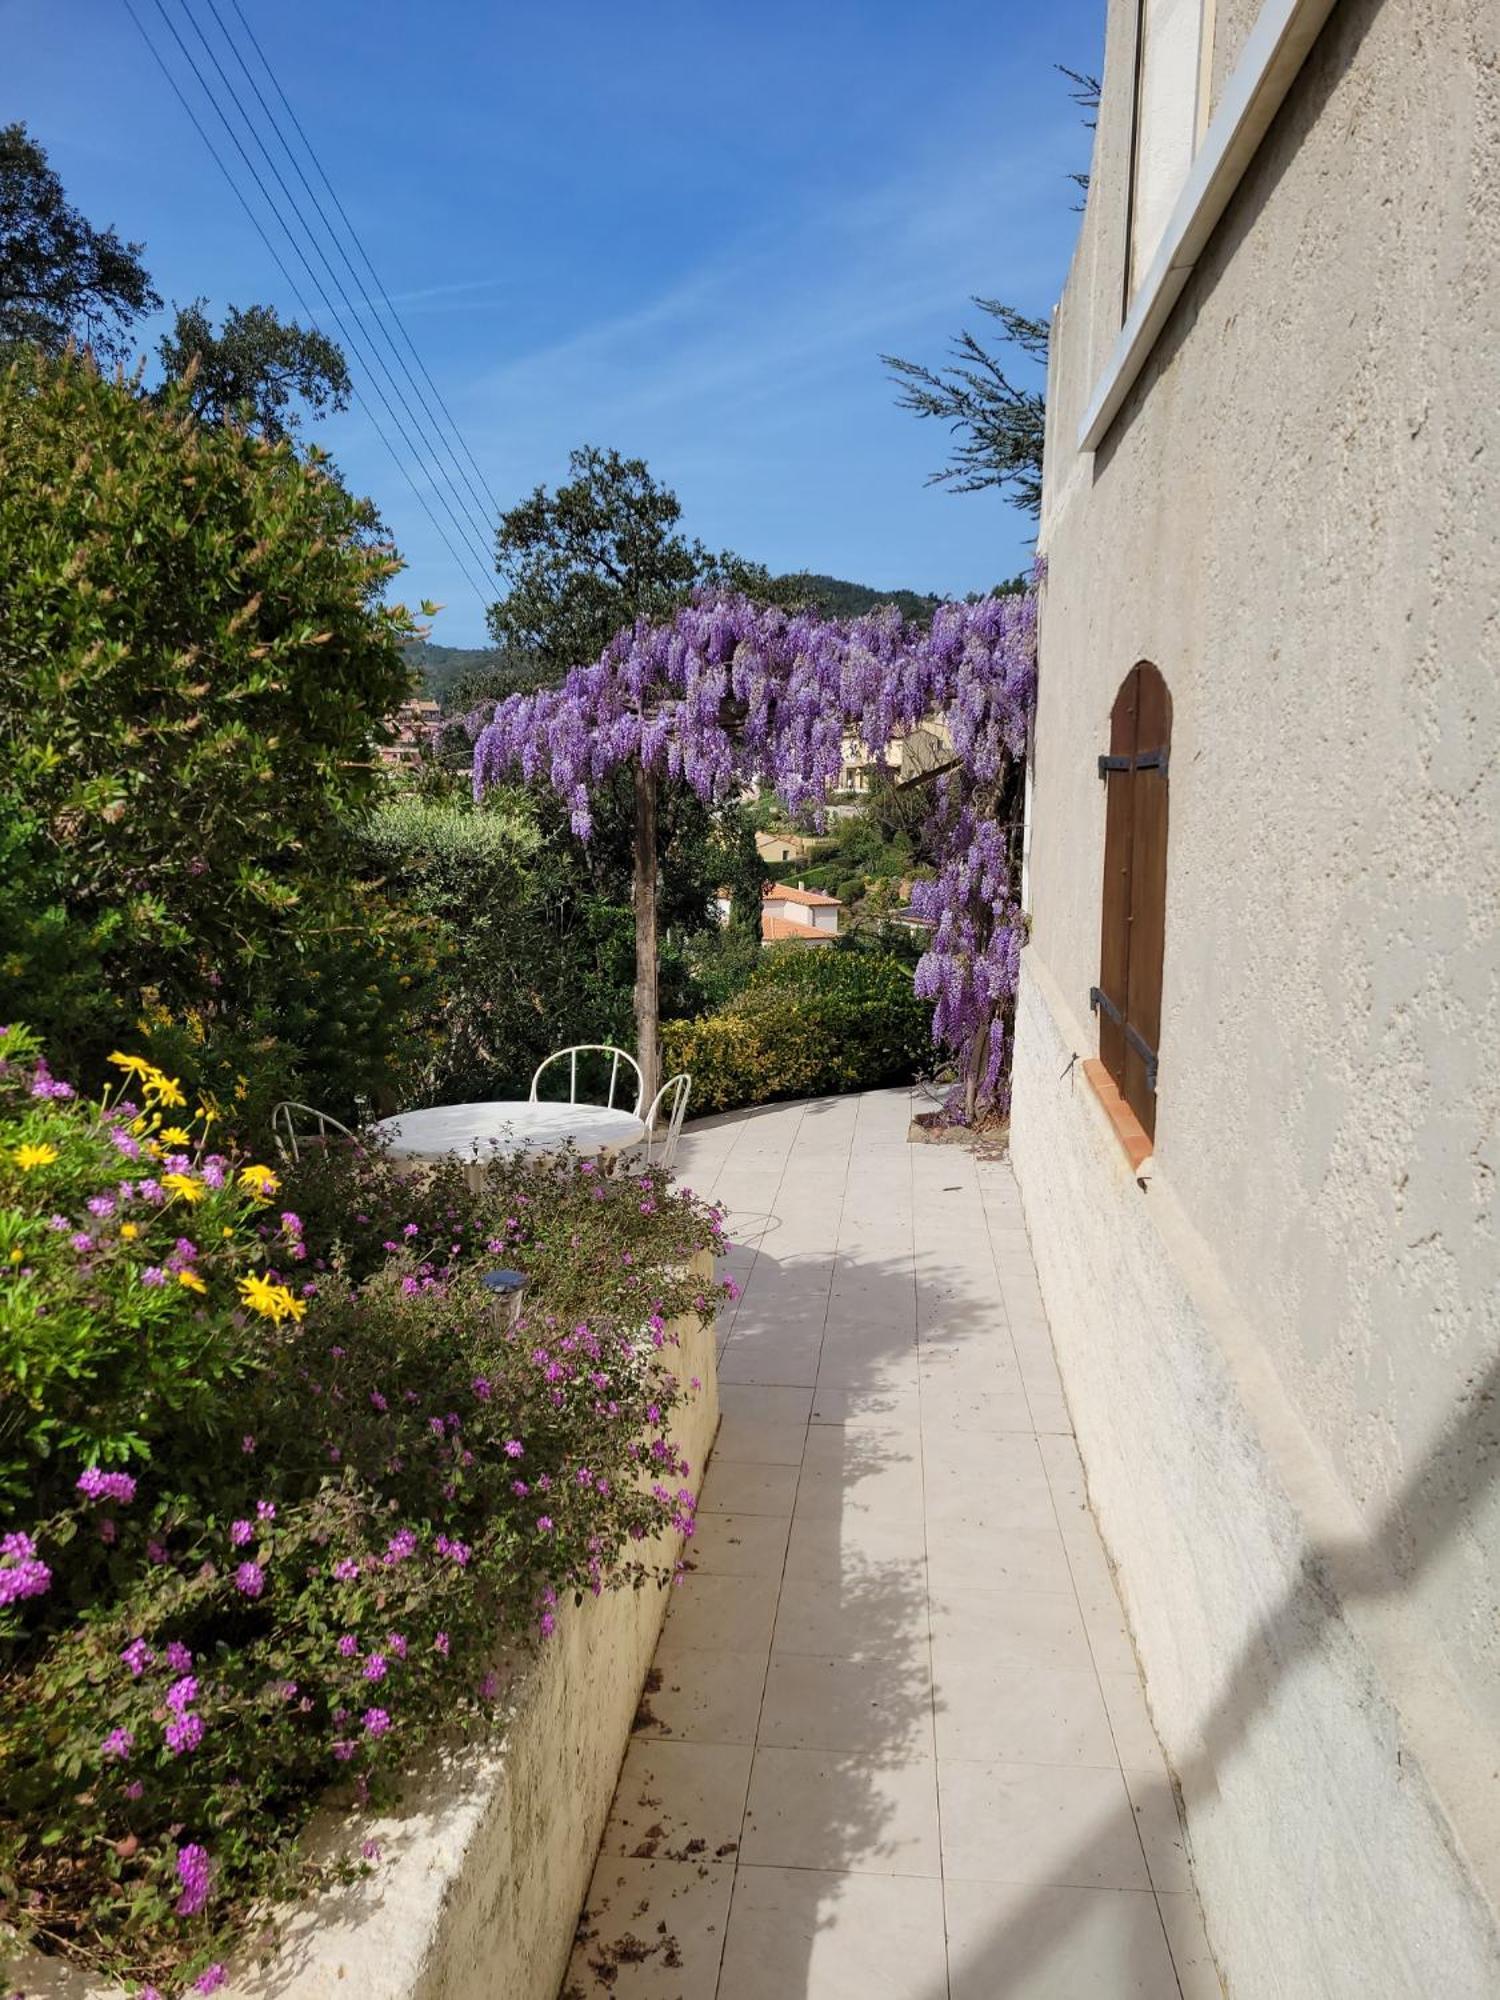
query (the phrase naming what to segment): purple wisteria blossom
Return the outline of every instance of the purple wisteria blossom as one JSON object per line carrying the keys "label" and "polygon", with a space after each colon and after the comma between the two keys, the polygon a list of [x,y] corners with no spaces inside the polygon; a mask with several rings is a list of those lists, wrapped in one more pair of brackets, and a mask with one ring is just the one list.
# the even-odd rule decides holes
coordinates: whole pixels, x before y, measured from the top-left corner
{"label": "purple wisteria blossom", "polygon": [[475,796],[515,776],[548,784],[566,804],[575,833],[586,840],[592,831],[592,796],[613,771],[628,763],[686,783],[706,803],[732,797],[751,779],[771,785],[789,809],[819,815],[841,776],[846,736],[881,746],[937,716],[953,753],[951,767],[934,785],[926,845],[940,857],[938,876],[913,902],[934,924],[933,944],[919,971],[919,990],[937,1002],[933,1036],[959,1059],[966,1115],[1000,1102],[1021,932],[1014,852],[1019,819],[1018,778],[1027,745],[1035,699],[1037,594],[1034,589],[937,609],[928,626],[906,623],[891,606],[848,622],[792,613],[724,592],[704,592],[669,621],[622,629],[594,664],[575,666],[557,686],[513,697],[470,716]]}

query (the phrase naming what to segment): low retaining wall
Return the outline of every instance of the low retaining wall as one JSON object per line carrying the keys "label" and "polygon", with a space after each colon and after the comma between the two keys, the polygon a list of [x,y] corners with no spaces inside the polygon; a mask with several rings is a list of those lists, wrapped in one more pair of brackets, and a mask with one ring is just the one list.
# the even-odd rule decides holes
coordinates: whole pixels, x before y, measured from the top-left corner
{"label": "low retaining wall", "polygon": [[[449,1754],[410,1791],[399,1813],[351,1826],[347,1817],[314,1832],[345,1851],[367,1837],[379,1842],[382,1858],[369,1877],[299,1908],[287,1923],[275,1957],[263,1967],[239,1971],[221,1991],[222,2000],[499,2000],[554,2000],[566,1967],[645,1678],[666,1616],[667,1592],[647,1586],[560,1605],[556,1633],[532,1655],[518,1656],[501,1740]],[[679,1412],[674,1432],[697,1489],[718,1424],[714,1326],[683,1323],[680,1373],[703,1384]],[[104,1989],[56,1961],[30,1958],[11,1968],[8,1988],[33,2000],[115,2000],[118,1989]],[[654,1544],[647,1559],[671,1558],[676,1536]]]}
{"label": "low retaining wall", "polygon": [[1500,1941],[1490,1899],[1500,1881],[1500,1801],[1491,1778],[1500,1754],[1449,1678],[1441,1658],[1286,1399],[1263,1348],[1159,1172],[1140,1190],[1101,1107],[1068,1058],[1091,1045],[1043,968],[1024,961],[1016,1043],[1011,1149],[1037,1269],[1094,1511],[1114,1562],[1155,1725],[1184,1796],[1194,1870],[1210,1940],[1236,2000],[1395,2000],[1395,1995],[1490,2000],[1500,1991]]}

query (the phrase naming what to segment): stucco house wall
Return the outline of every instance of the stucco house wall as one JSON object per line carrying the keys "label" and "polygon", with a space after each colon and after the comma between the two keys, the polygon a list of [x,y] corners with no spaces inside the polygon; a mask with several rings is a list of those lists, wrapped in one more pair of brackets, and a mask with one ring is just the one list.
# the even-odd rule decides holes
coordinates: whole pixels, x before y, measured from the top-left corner
{"label": "stucco house wall", "polygon": [[[1028,865],[1032,921],[1017,1031],[1013,1150],[1092,1496],[1119,1572],[1158,1725],[1182,1779],[1208,1926],[1235,1995],[1495,1995],[1500,1982],[1500,1201],[1500,11],[1491,0],[1338,0],[1101,449],[1080,453],[1078,426],[1121,326],[1136,0],[1112,0],[1098,141],[1080,244],[1053,333],[1042,549],[1047,561]],[[1096,770],[1118,684],[1141,658],[1160,668],[1174,700],[1160,1082],[1155,1157],[1140,1187],[1072,1058],[1095,1055],[1104,795]],[[1217,0],[1210,72],[1217,101],[1260,11],[1250,0]]]}

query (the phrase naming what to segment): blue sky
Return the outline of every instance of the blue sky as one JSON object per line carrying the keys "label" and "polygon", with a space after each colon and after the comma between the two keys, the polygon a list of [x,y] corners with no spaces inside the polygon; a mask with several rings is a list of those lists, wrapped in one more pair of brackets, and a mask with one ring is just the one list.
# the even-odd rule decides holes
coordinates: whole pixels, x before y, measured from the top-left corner
{"label": "blue sky", "polygon": [[[569,447],[588,441],[640,455],[680,494],[689,531],[771,565],[955,594],[993,584],[1026,562],[1032,524],[992,495],[956,496],[923,483],[945,452],[942,432],[896,409],[879,352],[937,360],[976,291],[1046,316],[1059,293],[1077,223],[1068,171],[1087,167],[1089,137],[1053,63],[1098,70],[1102,0],[974,4],[828,0],[820,7],[566,0],[523,8],[368,0],[240,0],[499,503],[564,474]],[[0,119],[25,118],[89,219],[146,242],[148,266],[166,300],[298,306],[171,93],[119,0],[0,0]],[[444,602],[432,636],[453,645],[483,642],[483,609],[363,415],[354,408],[315,429],[356,487],[374,494],[409,564],[400,593]],[[153,0],[134,4],[186,79]]]}

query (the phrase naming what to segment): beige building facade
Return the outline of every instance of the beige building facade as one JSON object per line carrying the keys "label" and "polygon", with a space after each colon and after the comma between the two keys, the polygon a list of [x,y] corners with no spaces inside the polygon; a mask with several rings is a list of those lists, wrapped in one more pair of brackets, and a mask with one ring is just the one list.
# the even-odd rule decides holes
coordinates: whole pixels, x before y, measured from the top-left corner
{"label": "beige building facade", "polygon": [[[1012,1150],[1090,1493],[1121,1587],[1154,1718],[1179,1782],[1211,1941],[1236,2000],[1489,2000],[1500,1991],[1500,697],[1500,4],[1476,0],[1110,0],[1103,94],[1085,220],[1053,332],[1041,549],[1046,561],[1026,889],[1031,918],[1016,1029]],[[1121,690],[1146,662],[1166,688],[1150,744],[1119,735]],[[1106,824],[1134,785],[1164,852]],[[1144,878],[1159,866],[1162,922],[1154,951],[1142,948]]]}

